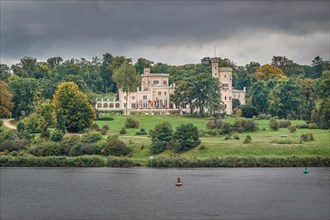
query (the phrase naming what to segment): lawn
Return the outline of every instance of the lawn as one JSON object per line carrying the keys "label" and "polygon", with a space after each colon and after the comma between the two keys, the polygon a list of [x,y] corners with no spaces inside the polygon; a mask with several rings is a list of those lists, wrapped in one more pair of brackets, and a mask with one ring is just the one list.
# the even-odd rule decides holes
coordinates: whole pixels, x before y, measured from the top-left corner
{"label": "lawn", "polygon": [[[158,155],[150,155],[149,148],[151,142],[147,135],[139,136],[134,134],[142,128],[149,132],[157,123],[169,122],[174,130],[179,124],[188,123],[192,123],[200,129],[207,130],[207,124],[208,120],[204,118],[193,118],[182,116],[146,116],[131,116],[140,122],[139,128],[127,129],[127,134],[123,135],[119,135],[119,131],[124,128],[125,120],[125,116],[113,116],[113,121],[96,121],[100,126],[105,125],[110,125],[110,130],[107,135],[116,135],[133,149],[133,154],[132,159],[144,161],[148,159],[152,156],[156,157],[160,155],[165,156],[181,155],[187,157],[205,158],[211,156],[253,156],[258,157],[263,156],[276,157],[299,156],[313,156],[330,157],[330,145],[329,147],[330,134],[328,130],[312,129],[299,129],[294,133],[290,133],[288,129],[282,128],[277,131],[271,131],[268,126],[269,120],[257,120],[260,130],[255,132],[243,133],[238,134],[240,138],[239,140],[224,140],[224,136],[218,137],[204,137],[200,138],[206,149],[200,151],[198,147],[189,151],[178,154],[174,150],[168,150]],[[304,133],[312,133],[316,141],[299,143],[300,135]],[[244,138],[249,134],[252,138],[251,144],[243,144]],[[281,140],[291,140],[294,144],[276,144]],[[236,119],[232,117],[229,117],[223,120],[232,124]],[[292,125],[304,124],[304,121],[291,121]],[[267,129],[262,131],[262,128]]]}

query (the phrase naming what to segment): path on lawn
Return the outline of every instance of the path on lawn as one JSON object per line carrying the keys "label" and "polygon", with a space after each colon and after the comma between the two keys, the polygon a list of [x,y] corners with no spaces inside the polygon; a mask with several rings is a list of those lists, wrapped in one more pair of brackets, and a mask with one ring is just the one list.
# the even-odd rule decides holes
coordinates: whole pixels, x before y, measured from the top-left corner
{"label": "path on lawn", "polygon": [[4,126],[5,126],[11,129],[16,129],[16,126],[12,125],[11,122],[12,121],[15,119],[3,119],[3,122]]}

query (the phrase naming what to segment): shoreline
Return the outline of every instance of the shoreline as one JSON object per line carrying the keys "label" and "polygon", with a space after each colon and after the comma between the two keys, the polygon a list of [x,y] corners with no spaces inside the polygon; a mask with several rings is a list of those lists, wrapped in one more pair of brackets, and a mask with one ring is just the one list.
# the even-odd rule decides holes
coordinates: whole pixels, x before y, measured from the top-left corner
{"label": "shoreline", "polygon": [[91,156],[87,157],[83,156],[73,157],[59,156],[37,157],[24,157],[4,156],[0,156],[0,167],[138,167],[161,168],[197,168],[238,167],[236,168],[243,167],[249,168],[258,167],[330,167],[330,157],[300,157],[296,156],[282,157],[240,157],[236,156],[218,157],[210,157],[203,159],[179,157],[159,157],[147,160],[136,160],[127,158],[113,157],[102,158],[97,156]]}

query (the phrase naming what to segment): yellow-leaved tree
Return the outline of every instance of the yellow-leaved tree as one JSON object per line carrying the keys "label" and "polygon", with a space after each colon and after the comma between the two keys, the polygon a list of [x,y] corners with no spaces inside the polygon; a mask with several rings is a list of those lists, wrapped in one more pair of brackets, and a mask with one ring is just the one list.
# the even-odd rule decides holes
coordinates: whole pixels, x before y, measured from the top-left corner
{"label": "yellow-leaved tree", "polygon": [[78,86],[73,82],[62,82],[58,87],[57,91],[55,92],[53,101],[55,106],[56,112],[61,112],[63,116],[64,122],[66,129],[70,132],[78,132],[90,127],[95,119],[95,111],[93,107],[89,103],[87,97],[83,92],[79,90]]}
{"label": "yellow-leaved tree", "polygon": [[267,64],[258,68],[255,73],[251,74],[251,80],[254,82],[261,80],[267,81],[271,79],[280,79],[286,77],[282,70],[274,65]]}

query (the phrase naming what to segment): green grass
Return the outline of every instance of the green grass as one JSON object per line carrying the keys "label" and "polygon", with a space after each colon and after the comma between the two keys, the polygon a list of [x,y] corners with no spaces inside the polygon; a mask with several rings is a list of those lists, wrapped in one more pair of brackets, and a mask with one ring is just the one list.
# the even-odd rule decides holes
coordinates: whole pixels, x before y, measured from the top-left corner
{"label": "green grass", "polygon": [[[260,131],[243,133],[238,134],[241,140],[224,140],[224,136],[218,137],[204,137],[200,138],[206,149],[202,151],[198,150],[198,147],[187,152],[177,153],[173,150],[168,150],[158,155],[151,155],[149,149],[151,142],[147,135],[139,136],[134,134],[142,128],[149,132],[157,123],[169,122],[173,129],[183,123],[191,123],[195,125],[200,129],[207,130],[207,124],[208,120],[204,118],[193,118],[182,116],[171,116],[131,116],[140,122],[139,128],[127,129],[127,134],[123,135],[119,135],[119,131],[124,127],[126,116],[114,116],[112,121],[96,121],[101,126],[106,124],[110,126],[109,135],[116,135],[133,149],[133,154],[132,159],[137,160],[143,163],[148,160],[150,156],[156,157],[161,156],[174,156],[193,157],[202,159],[212,156],[218,156],[222,157],[229,156],[237,156],[246,157],[250,156],[259,157],[276,157],[299,156],[313,156],[330,157],[330,145],[329,147],[330,134],[328,130],[312,129],[299,129],[294,133],[290,133],[287,128],[282,128],[277,131],[271,131],[268,126],[269,120],[257,120]],[[304,133],[312,133],[316,141],[299,143],[300,135]],[[294,144],[276,144],[276,141],[286,139],[292,140]],[[251,144],[243,144],[244,138],[249,134],[252,138]],[[291,121],[292,125],[304,124],[305,121]],[[237,119],[230,117],[223,120],[232,123]],[[263,128],[267,129],[264,131],[261,130]]]}

